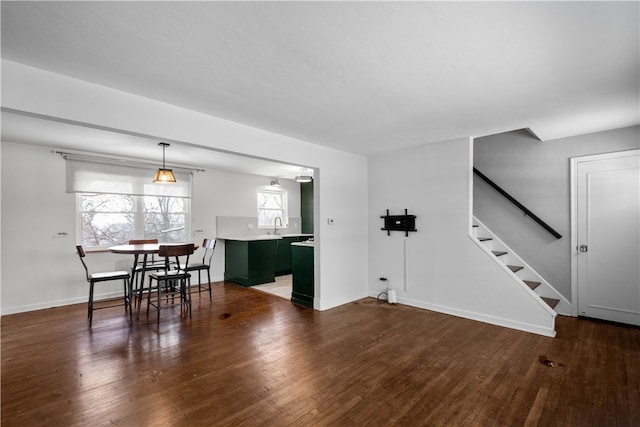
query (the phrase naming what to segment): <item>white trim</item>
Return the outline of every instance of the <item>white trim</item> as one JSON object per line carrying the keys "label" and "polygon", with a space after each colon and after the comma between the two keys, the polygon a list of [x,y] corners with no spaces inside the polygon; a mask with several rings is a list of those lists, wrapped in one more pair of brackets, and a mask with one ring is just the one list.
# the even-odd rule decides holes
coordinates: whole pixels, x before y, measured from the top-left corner
{"label": "white trim", "polygon": [[[78,304],[87,304],[88,300],[88,284],[87,287],[87,296],[51,301],[42,302],[38,303],[12,307],[3,308],[2,312],[2,316],[20,313],[52,308]],[[98,295],[94,295],[94,300],[97,304],[103,299],[122,297],[122,290],[118,291],[115,291]]]}
{"label": "white trim", "polygon": [[[288,190],[281,188],[275,188],[272,186],[264,186],[256,189],[256,197],[257,229],[271,229],[275,227],[275,224],[260,224],[260,214],[261,210],[270,211],[274,211],[278,210],[282,211],[282,215],[280,216],[281,222],[281,228],[289,228]],[[281,196],[281,201],[282,209],[261,209],[258,205],[259,194],[266,193],[277,194]]]}
{"label": "white trim", "polygon": [[[538,297],[537,299],[541,301],[542,295],[537,291],[551,292],[553,295],[548,294],[545,296],[557,298],[559,302],[555,308],[551,309],[546,303],[542,302],[543,306],[555,313],[567,316],[571,316],[571,302],[553,286],[540,274],[520,257],[517,253],[504,242],[483,223],[474,216],[474,222],[479,226],[470,237],[474,243],[478,246],[498,265],[511,277],[515,279],[518,284]],[[529,276],[529,280],[534,280],[539,281],[541,286],[533,290],[526,286],[520,275],[512,272],[503,261],[491,252],[495,249],[506,251],[516,261],[518,265],[522,266]],[[483,235],[485,233],[492,238],[490,245],[486,245],[478,239],[477,234],[478,230],[482,230]]]}
{"label": "white trim", "polygon": [[473,211],[474,203],[474,197],[473,199],[474,191],[473,177],[474,159],[474,148],[475,138],[469,138],[469,147],[468,170],[468,189],[469,187],[468,196],[469,200],[468,207],[468,234],[473,236],[474,215]]}
{"label": "white trim", "polygon": [[[87,295],[85,296],[59,300],[42,302],[39,303],[3,308],[0,314],[2,316],[20,313],[66,306],[76,304],[86,304],[88,301],[88,284],[87,287]],[[114,291],[93,296],[94,300],[98,303],[103,299],[122,297],[122,291]],[[212,284],[225,281],[222,275],[217,276],[211,276],[211,282]],[[198,285],[197,281],[193,275],[191,285],[192,288]],[[203,279],[203,283],[206,283],[206,273]]]}
{"label": "white trim", "polygon": [[578,282],[577,247],[578,243],[577,238],[578,233],[577,214],[577,188],[578,182],[577,171],[579,163],[629,157],[640,156],[640,149],[631,150],[575,157],[570,158],[570,201],[571,241],[570,245],[571,255],[571,302],[572,316],[578,316]]}
{"label": "white trim", "polygon": [[[469,236],[470,239],[496,264],[521,288],[534,298],[533,299],[555,319],[559,313],[542,300],[541,296],[529,288],[519,276],[509,269],[507,265],[500,261],[497,257],[493,255],[491,250],[485,245],[475,236]],[[552,286],[541,276],[496,236],[483,225],[483,227],[491,233],[493,239],[498,242],[503,246],[508,249],[509,252],[518,259],[518,263],[520,264],[535,277],[536,277],[545,284],[547,289],[554,291],[554,295],[560,299],[564,300],[567,305],[570,303]]]}
{"label": "white trim", "polygon": [[[508,328],[550,337],[555,337],[556,333],[553,327],[548,328],[533,324],[520,322],[512,320],[480,313],[468,311],[441,305],[428,303],[416,300],[405,298],[399,298],[398,302],[402,304],[462,318],[481,322]],[[375,298],[375,293],[371,293],[369,296]]]}

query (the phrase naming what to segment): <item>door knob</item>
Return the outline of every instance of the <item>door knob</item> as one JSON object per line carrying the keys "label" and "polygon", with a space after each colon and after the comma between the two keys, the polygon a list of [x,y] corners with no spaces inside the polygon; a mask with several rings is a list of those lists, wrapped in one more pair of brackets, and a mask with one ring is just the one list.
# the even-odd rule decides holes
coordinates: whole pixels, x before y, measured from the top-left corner
{"label": "door knob", "polygon": [[579,248],[580,252],[586,253],[588,250],[588,246],[586,245],[580,245]]}

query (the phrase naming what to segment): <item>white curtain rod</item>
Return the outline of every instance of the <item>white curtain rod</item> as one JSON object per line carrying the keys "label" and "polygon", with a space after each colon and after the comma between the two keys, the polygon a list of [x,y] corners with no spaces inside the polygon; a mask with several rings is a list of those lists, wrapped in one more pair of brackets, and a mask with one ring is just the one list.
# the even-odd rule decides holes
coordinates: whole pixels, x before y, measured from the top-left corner
{"label": "white curtain rod", "polygon": [[[51,151],[55,155],[59,155],[66,160],[72,160],[89,162],[102,164],[127,166],[136,167],[144,167],[150,169],[158,168],[160,164],[143,161],[139,159],[129,158],[121,156],[116,157],[94,153],[71,152],[58,150],[55,149]],[[191,173],[196,172],[203,172],[207,171],[204,169],[188,166],[172,164],[167,164],[166,166],[180,172],[187,172]]]}

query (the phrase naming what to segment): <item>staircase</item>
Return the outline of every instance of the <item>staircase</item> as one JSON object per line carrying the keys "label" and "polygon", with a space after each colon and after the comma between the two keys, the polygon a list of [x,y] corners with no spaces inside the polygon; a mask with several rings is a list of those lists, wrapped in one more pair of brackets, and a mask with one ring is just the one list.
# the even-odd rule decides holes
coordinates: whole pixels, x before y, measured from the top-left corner
{"label": "staircase", "polygon": [[532,292],[532,296],[539,298],[558,314],[569,316],[571,315],[571,303],[564,297],[540,275],[523,260],[476,218],[474,216],[472,239],[497,263],[511,275],[515,282],[521,286],[525,286]]}

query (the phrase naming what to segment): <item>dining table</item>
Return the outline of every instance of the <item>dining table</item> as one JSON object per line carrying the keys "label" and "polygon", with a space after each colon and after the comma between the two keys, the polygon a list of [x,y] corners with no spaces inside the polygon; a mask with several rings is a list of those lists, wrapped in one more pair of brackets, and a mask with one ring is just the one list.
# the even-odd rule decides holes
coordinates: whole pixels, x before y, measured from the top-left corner
{"label": "dining table", "polygon": [[[132,296],[136,298],[137,310],[137,317],[139,317],[139,311],[141,303],[145,275],[148,265],[148,256],[151,255],[158,254],[160,246],[181,245],[186,243],[146,243],[144,244],[125,244],[108,247],[109,251],[116,254],[122,254],[133,255],[134,257],[131,273],[131,278],[129,284],[129,295],[130,301],[133,301]],[[140,286],[136,290],[138,294],[134,293],[133,285],[137,282],[136,274],[138,273],[137,265],[141,265],[139,272],[140,274]],[[139,258],[141,254],[143,256],[142,263],[139,264]],[[194,250],[198,249],[198,245],[194,245]]]}

